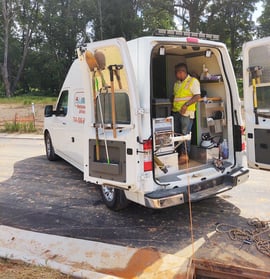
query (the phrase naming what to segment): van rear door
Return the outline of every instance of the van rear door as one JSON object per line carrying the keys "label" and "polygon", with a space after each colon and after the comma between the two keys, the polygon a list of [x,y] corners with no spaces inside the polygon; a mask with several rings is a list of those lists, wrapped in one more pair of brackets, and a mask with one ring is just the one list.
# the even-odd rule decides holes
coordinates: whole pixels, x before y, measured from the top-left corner
{"label": "van rear door", "polygon": [[85,180],[94,182],[99,184],[115,186],[124,189],[132,189],[136,187],[136,173],[139,166],[137,158],[137,138],[139,134],[138,129],[139,105],[132,65],[130,59],[126,42],[123,38],[118,38],[89,44],[81,51],[82,65],[86,68],[84,78],[86,97],[86,108],[85,128],[84,132],[85,140],[84,176]]}
{"label": "van rear door", "polygon": [[243,46],[243,71],[244,93],[245,118],[246,124],[247,152],[248,164],[252,167],[270,169],[270,88],[270,37],[265,38],[245,43]]}

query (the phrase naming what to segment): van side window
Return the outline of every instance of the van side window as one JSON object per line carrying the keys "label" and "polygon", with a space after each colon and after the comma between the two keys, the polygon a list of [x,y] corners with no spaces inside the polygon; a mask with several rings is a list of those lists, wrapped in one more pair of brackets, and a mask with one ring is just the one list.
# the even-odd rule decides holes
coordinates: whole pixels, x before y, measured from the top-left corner
{"label": "van side window", "polygon": [[68,103],[68,90],[66,90],[62,92],[57,105],[56,111],[56,115],[59,116],[65,116],[67,115]]}

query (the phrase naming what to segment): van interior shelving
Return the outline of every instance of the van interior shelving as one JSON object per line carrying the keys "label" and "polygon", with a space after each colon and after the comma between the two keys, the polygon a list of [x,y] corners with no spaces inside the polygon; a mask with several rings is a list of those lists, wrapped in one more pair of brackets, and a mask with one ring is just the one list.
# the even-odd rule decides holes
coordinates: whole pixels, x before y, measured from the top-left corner
{"label": "van interior shelving", "polygon": [[[152,101],[153,143],[156,148],[155,154],[168,169],[168,174],[161,171],[157,163],[155,169],[155,174],[159,181],[169,181],[173,178],[169,173],[174,173],[176,180],[179,171],[184,171],[188,168],[196,169],[200,170],[213,164],[213,160],[220,158],[220,144],[224,138],[228,137],[226,113],[226,99],[225,86],[220,63],[219,50],[211,48],[207,45],[203,46],[191,45],[159,44],[153,49],[151,59],[152,65],[151,69],[152,79],[151,97]],[[187,63],[190,75],[197,78],[200,82],[201,88],[201,97],[197,105],[196,115],[191,135],[191,150],[188,164],[178,165],[178,157],[175,151],[175,144],[172,143],[171,138],[173,131],[173,120],[167,120],[171,118],[171,103],[173,91],[173,86],[175,81],[174,66],[181,62]],[[208,141],[203,141],[202,136],[208,135]],[[225,164],[229,164],[228,160]]]}

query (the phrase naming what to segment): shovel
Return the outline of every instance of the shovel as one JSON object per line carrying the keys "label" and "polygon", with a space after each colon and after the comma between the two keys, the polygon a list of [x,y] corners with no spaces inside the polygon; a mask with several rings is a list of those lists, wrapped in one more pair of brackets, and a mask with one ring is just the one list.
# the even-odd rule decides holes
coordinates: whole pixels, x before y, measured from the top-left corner
{"label": "shovel", "polygon": [[[96,58],[97,57],[99,57],[99,59],[103,59],[105,64],[105,58],[103,54],[103,58],[101,54],[95,56],[88,50],[86,50],[85,54],[85,58],[89,68],[91,72],[93,72],[92,82],[93,98],[94,107],[95,123],[97,123],[97,108],[96,98],[97,96],[95,75],[96,77],[96,71],[98,71],[101,77],[102,82],[102,86],[106,86],[104,85],[106,84],[98,62]],[[100,161],[100,148],[99,143],[98,128],[96,125],[95,129],[96,145],[96,160],[99,161]]]}

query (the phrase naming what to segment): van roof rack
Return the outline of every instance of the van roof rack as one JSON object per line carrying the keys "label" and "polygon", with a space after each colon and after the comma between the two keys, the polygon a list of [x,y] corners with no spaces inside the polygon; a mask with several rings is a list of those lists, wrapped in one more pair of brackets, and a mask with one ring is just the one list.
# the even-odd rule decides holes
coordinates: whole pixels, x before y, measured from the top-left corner
{"label": "van roof rack", "polygon": [[153,36],[159,36],[178,37],[195,37],[195,38],[211,40],[218,41],[220,36],[218,35],[213,34],[199,33],[187,31],[170,30],[166,29],[157,29],[153,32]]}

